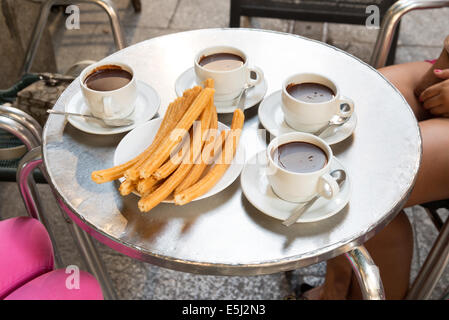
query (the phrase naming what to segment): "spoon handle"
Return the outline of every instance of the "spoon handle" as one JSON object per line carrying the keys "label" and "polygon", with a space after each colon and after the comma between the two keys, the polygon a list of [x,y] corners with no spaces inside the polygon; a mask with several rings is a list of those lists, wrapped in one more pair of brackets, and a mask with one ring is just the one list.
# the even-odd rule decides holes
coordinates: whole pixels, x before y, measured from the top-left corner
{"label": "spoon handle", "polygon": [[98,118],[92,115],[81,114],[68,112],[58,111],[52,109],[48,109],[47,112],[47,113],[52,114],[67,115],[83,117],[93,118],[98,119]]}
{"label": "spoon handle", "polygon": [[322,128],[312,134],[316,135],[314,136],[319,136],[323,134],[328,129],[334,125],[330,124],[326,124],[326,125],[322,127]]}
{"label": "spoon handle", "polygon": [[320,196],[318,195],[304,205],[296,209],[287,219],[282,222],[282,224],[288,227],[295,223],[302,215],[302,214],[310,208]]}

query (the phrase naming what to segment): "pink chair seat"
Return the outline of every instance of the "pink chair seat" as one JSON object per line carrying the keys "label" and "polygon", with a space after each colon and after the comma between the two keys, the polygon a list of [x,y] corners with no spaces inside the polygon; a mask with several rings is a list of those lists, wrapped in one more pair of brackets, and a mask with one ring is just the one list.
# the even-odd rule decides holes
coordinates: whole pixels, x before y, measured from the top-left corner
{"label": "pink chair seat", "polygon": [[52,244],[44,227],[38,220],[26,217],[19,217],[6,220],[0,222],[0,300],[29,281],[54,269]]}
{"label": "pink chair seat", "polygon": [[70,274],[66,274],[64,269],[59,269],[40,276],[17,289],[4,299],[7,300],[102,300],[103,298],[101,288],[95,278],[87,272],[80,271],[79,289],[67,289],[66,282]]}

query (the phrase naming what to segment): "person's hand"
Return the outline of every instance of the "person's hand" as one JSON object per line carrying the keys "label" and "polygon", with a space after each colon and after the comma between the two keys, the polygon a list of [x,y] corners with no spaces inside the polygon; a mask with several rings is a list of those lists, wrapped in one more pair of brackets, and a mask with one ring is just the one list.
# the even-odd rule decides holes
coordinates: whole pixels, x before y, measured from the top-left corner
{"label": "person's hand", "polygon": [[433,115],[438,116],[449,117],[449,69],[440,70],[435,68],[434,74],[439,78],[444,80],[429,87],[423,91],[419,97],[419,99],[422,103],[425,109],[426,109]]}

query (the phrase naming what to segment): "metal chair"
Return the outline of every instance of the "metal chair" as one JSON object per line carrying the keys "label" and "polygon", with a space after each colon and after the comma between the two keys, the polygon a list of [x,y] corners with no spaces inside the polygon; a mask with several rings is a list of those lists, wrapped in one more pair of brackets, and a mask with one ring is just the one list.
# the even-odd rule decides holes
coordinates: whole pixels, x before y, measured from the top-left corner
{"label": "metal chair", "polygon": [[371,65],[376,68],[384,67],[387,64],[388,54],[393,44],[397,29],[401,19],[406,14],[415,10],[434,9],[446,7],[449,7],[449,1],[445,0],[399,0],[391,6],[385,14],[382,20],[381,26],[371,58]]}
{"label": "metal chair", "polygon": [[[37,169],[41,171],[44,177],[48,180],[48,176],[42,163],[41,142],[42,129],[38,123],[31,117],[22,111],[12,107],[8,107],[0,106],[0,128],[12,134],[21,140],[29,151],[22,159],[19,163],[17,171],[17,181],[28,215],[41,221],[48,231],[55,253],[55,262],[57,266],[62,266],[62,263],[53,232],[49,226],[48,220],[44,212],[33,175],[31,174]],[[94,243],[90,237],[68,218],[64,216],[69,228],[89,271],[94,275],[101,285],[105,299],[116,299],[116,295],[102,261],[99,256]]]}
{"label": "metal chair", "polygon": [[[240,16],[286,19],[319,22],[329,22],[365,25],[368,15],[366,11],[367,6],[372,5],[377,5],[381,19],[389,8],[397,0],[299,0],[231,0],[230,19],[230,27],[240,27]],[[396,27],[397,31],[392,42],[390,53],[388,57],[388,64],[393,64],[394,60],[399,30]]]}
{"label": "metal chair", "polygon": [[[44,178],[41,182],[48,182],[48,176],[42,162],[41,142],[42,128],[34,119],[22,111],[12,107],[0,106],[0,128],[14,135],[26,146],[28,153],[21,159],[16,170],[16,179],[29,216],[40,220],[48,231],[54,247],[56,265],[62,266],[62,262],[58,251],[54,236],[49,227],[48,220],[43,211],[36,185],[36,181],[33,172],[39,171]],[[117,14],[110,0],[47,0],[41,4],[41,11],[30,40],[20,75],[22,79],[28,75],[38,47],[52,5],[68,5],[76,3],[93,3],[98,5],[106,11],[109,16],[116,46],[119,50],[125,48],[125,43]],[[101,284],[105,299],[116,299],[116,295],[102,261],[99,256],[94,243],[90,237],[67,217],[61,210],[68,225],[74,239],[89,270]],[[63,203],[57,202],[62,207]]]}
{"label": "metal chair", "polygon": [[[39,79],[39,75],[29,73],[44,30],[52,5],[70,5],[76,3],[90,3],[98,5],[105,10],[109,17],[117,51],[126,47],[117,13],[110,0],[43,0],[41,4],[40,14],[36,22],[33,33],[30,39],[20,74],[20,80],[12,87],[6,90],[0,90],[0,104],[6,101],[13,102],[20,90],[26,87]],[[18,163],[17,159],[9,159],[0,162],[0,177],[1,181],[15,181],[16,171]],[[9,142],[14,145],[19,140],[10,137],[2,133],[2,142]],[[35,174],[35,179],[42,184],[46,182],[41,173],[38,170]],[[139,11],[141,8],[140,0],[132,1],[135,11]],[[6,111],[6,116],[14,114],[13,108]],[[30,123],[35,120],[30,117]],[[2,110],[0,107],[0,114],[2,114]]]}
{"label": "metal chair", "polygon": [[[19,160],[27,150],[31,150],[40,140],[42,129],[35,119],[18,109],[7,105],[0,105],[0,137],[2,147],[0,151],[8,157],[2,157],[0,163],[0,180],[10,182],[16,181],[17,165],[18,167]],[[23,130],[28,130],[32,133],[32,137],[29,139],[23,139]],[[45,181],[40,173],[34,172],[34,178],[41,183]],[[12,148],[4,149],[4,147],[8,147],[13,146]],[[18,152],[10,152],[15,150]]]}
{"label": "metal chair", "polygon": [[[437,211],[438,209],[443,208],[449,209],[449,200],[445,200],[422,204],[423,206],[439,232],[439,234],[419,273],[407,295],[407,299],[428,299],[449,261],[449,219],[443,222]],[[371,65],[376,68],[380,68],[385,66],[390,46],[392,45],[394,35],[401,18],[407,13],[415,10],[432,9],[449,7],[449,0],[399,0],[386,13],[382,22],[371,60]]]}
{"label": "metal chair", "polygon": [[26,53],[22,67],[20,72],[20,76],[29,73],[43,33],[44,29],[46,25],[51,8],[54,5],[70,5],[78,3],[89,3],[98,5],[108,14],[115,43],[118,50],[125,48],[126,46],[122,31],[116,10],[114,8],[110,0],[47,0],[41,4],[40,14],[36,22]]}

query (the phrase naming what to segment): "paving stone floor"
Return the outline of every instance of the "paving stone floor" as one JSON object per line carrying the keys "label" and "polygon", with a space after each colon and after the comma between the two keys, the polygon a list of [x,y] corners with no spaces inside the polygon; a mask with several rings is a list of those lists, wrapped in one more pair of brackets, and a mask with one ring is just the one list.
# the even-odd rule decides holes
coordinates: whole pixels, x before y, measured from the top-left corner
{"label": "paving stone floor", "polygon": [[[264,276],[237,277],[198,276],[169,270],[136,261],[116,252],[97,242],[99,251],[106,265],[119,298],[126,299],[282,299],[295,290],[303,280],[316,286],[323,282],[327,264],[322,263],[298,270],[288,274],[282,273]],[[143,8],[141,14],[135,14],[129,0],[113,0],[118,10],[127,43],[131,44],[166,34],[194,29],[216,27],[227,27],[229,19],[229,0],[142,0]],[[64,16],[53,14],[50,22],[59,72],[64,72],[74,63],[81,60],[98,60],[115,51],[107,17],[102,11],[93,5],[81,5],[81,28],[77,30],[68,30],[64,28]],[[243,26],[289,32],[326,42],[345,50],[365,61],[369,61],[378,30],[370,30],[364,27],[329,23],[312,23],[306,22],[256,18],[250,20],[242,18]],[[441,44],[449,29],[448,9],[413,12],[403,19],[396,58],[396,63],[401,63],[437,57],[441,49]],[[45,209],[49,213],[52,227],[56,234],[58,248],[62,252],[65,265],[83,265],[69,231],[56,206],[48,186],[40,185],[39,190],[44,200]],[[412,274],[412,281],[426,257],[437,234],[431,222],[422,208],[418,206],[405,210],[413,226],[415,241]],[[0,217],[5,218],[24,214],[24,209],[16,185],[11,183],[0,183]],[[449,267],[443,275],[431,298],[438,299],[449,289]]]}

